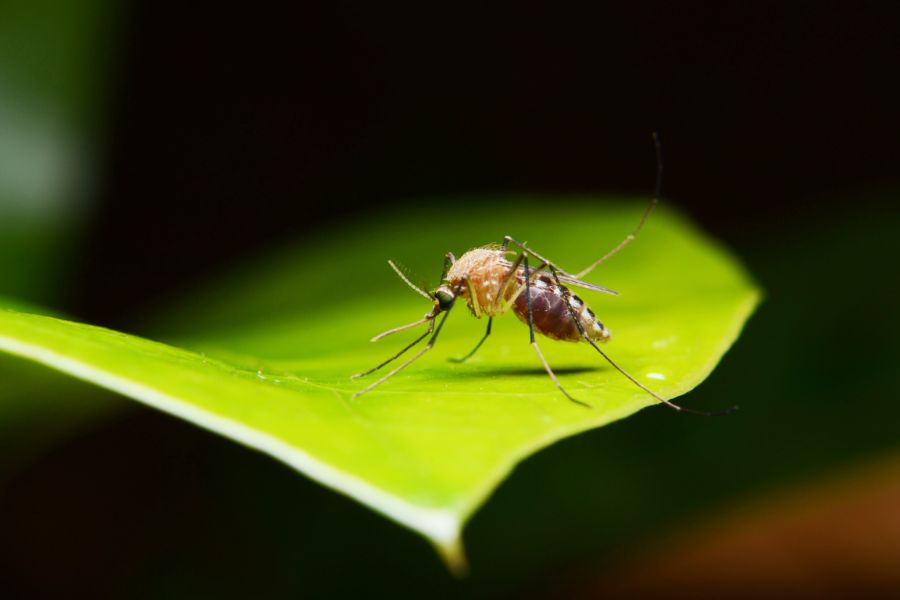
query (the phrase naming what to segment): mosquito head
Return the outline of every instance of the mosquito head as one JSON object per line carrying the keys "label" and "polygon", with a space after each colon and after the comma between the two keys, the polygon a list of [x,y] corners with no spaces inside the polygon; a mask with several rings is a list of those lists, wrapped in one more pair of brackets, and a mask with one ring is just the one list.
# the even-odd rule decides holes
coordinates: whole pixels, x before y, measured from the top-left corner
{"label": "mosquito head", "polygon": [[451,309],[455,301],[456,295],[448,286],[442,284],[433,294],[433,299],[435,303],[435,308],[436,312],[447,311]]}

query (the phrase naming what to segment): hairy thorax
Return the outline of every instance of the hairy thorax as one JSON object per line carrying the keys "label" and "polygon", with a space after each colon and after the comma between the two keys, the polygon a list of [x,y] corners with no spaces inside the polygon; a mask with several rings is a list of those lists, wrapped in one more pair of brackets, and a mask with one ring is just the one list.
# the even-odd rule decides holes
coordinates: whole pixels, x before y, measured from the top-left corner
{"label": "hairy thorax", "polygon": [[458,288],[475,316],[479,317],[483,315],[494,316],[501,314],[506,308],[505,303],[498,301],[502,292],[505,300],[510,300],[517,282],[511,280],[504,290],[500,290],[509,277],[510,267],[504,256],[503,249],[487,247],[470,250],[457,259],[448,272],[447,279],[454,288]]}

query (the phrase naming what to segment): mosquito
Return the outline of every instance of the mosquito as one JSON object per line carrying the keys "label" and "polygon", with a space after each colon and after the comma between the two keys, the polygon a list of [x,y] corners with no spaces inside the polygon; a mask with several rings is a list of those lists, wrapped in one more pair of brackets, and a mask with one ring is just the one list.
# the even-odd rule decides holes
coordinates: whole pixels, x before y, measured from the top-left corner
{"label": "mosquito", "polygon": [[388,330],[372,338],[372,343],[395,333],[427,324],[426,331],[397,353],[371,369],[351,376],[353,380],[369,375],[393,362],[428,337],[426,345],[414,355],[379,379],[355,394],[354,398],[366,393],[379,386],[418,359],[433,347],[449,314],[457,299],[462,298],[476,318],[488,317],[485,334],[469,353],[452,361],[463,362],[475,354],[489,337],[493,318],[511,311],[529,327],[530,342],[550,379],[565,397],[577,404],[590,408],[590,405],[575,398],[563,387],[541,351],[536,339],[536,332],[555,340],[588,343],[615,369],[638,387],[658,401],[677,411],[709,416],[731,413],[736,407],[724,411],[708,412],[684,408],[658,395],[625,370],[597,345],[610,339],[611,333],[584,301],[572,292],[566,285],[611,295],[619,295],[616,291],[597,284],[586,282],[582,278],[623,249],[635,239],[659,201],[663,169],[660,141],[654,132],[653,137],[657,161],[656,185],[654,195],[635,228],[614,248],[579,272],[571,274],[529,247],[510,236],[505,236],[501,244],[493,244],[469,250],[457,259],[449,252],[445,255],[439,287],[429,293],[417,286],[389,259],[388,264],[410,288],[432,302],[432,309],[417,321]]}

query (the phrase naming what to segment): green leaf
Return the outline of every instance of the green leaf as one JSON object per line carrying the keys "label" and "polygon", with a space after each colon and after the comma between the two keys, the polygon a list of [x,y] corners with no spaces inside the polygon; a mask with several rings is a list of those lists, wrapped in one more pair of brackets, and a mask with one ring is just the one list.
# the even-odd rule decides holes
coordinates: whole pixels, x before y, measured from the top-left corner
{"label": "green leaf", "polygon": [[[559,439],[627,416],[656,401],[611,368],[589,345],[540,340],[545,354],[568,390],[591,409],[570,402],[555,389],[529,345],[527,328],[513,316],[496,319],[492,336],[467,364],[450,363],[447,358],[467,353],[483,333],[484,321],[475,321],[461,305],[452,312],[433,351],[371,393],[352,398],[365,383],[348,378],[403,348],[418,332],[402,332],[373,345],[367,340],[382,330],[415,320],[430,308],[429,301],[411,292],[383,262],[389,256],[435,278],[446,250],[459,255],[468,248],[514,235],[574,272],[618,243],[635,225],[643,207],[553,200],[534,203],[497,199],[480,205],[454,206],[455,221],[430,210],[388,219],[313,242],[266,263],[248,264],[237,277],[199,295],[180,321],[185,325],[192,314],[194,334],[177,347],[87,325],[13,311],[0,312],[0,348],[121,393],[263,451],[428,537],[453,567],[462,565],[460,534],[464,523],[519,461]],[[620,297],[578,292],[615,334],[605,350],[625,369],[667,398],[675,398],[702,382],[727,350],[759,300],[758,291],[734,259],[673,212],[655,212],[637,241],[587,278],[620,291]]]}

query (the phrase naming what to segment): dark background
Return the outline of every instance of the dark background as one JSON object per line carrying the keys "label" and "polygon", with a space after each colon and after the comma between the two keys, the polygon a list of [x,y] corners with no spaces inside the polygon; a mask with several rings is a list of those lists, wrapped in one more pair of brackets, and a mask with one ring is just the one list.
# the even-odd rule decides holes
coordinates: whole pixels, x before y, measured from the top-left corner
{"label": "dark background", "polygon": [[666,155],[665,194],[717,236],[738,247],[770,222],[799,222],[847,202],[841,191],[897,183],[898,106],[896,17],[858,3],[755,3],[750,7],[634,2],[600,3],[589,11],[545,6],[383,6],[366,3],[308,2],[286,8],[187,4],[177,9],[149,1],[132,3],[114,94],[106,176],[96,220],[70,305],[78,314],[119,325],[162,294],[257,248],[296,238],[322,227],[399,207],[414,211],[422,197],[448,196],[446,228],[456,219],[478,218],[452,197],[485,192],[650,193],[655,167],[649,132],[659,130]]}
{"label": "dark background", "polygon": [[[464,196],[483,192],[648,194],[654,186],[653,129],[661,133],[666,159],[665,202],[686,212],[744,259],[769,296],[721,367],[692,396],[692,406],[722,406],[724,397],[745,407],[730,420],[689,420],[654,410],[556,445],[525,462],[465,530],[474,572],[467,582],[454,582],[422,539],[271,460],[164,415],[138,408],[50,453],[10,483],[0,501],[4,535],[1,577],[20,596],[200,597],[453,596],[502,597],[580,595],[620,574],[629,592],[628,561],[673,529],[691,529],[709,514],[896,454],[898,447],[896,291],[898,85],[897,15],[858,3],[755,3],[745,7],[623,2],[600,4],[589,11],[559,6],[426,6],[308,2],[286,8],[131,2],[121,24],[99,192],[60,306],[80,319],[141,333],[144,315],[241,259],[343,222],[438,201],[448,212],[441,228],[478,215]],[[811,588],[789,579],[794,596],[895,592],[900,586],[860,568],[841,574],[843,540],[827,544],[812,535],[807,552],[823,551]],[[788,584],[752,568],[761,555],[750,553],[739,566],[702,563],[701,574],[663,592],[709,593],[703,570],[732,576],[718,591],[757,593],[742,576],[763,587]],[[871,535],[883,538],[898,514],[887,510]],[[837,509],[831,522],[855,522],[857,509]],[[900,558],[870,540],[862,545],[885,560]],[[537,217],[552,225],[553,207]]]}

